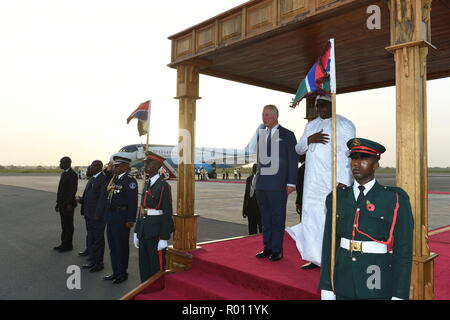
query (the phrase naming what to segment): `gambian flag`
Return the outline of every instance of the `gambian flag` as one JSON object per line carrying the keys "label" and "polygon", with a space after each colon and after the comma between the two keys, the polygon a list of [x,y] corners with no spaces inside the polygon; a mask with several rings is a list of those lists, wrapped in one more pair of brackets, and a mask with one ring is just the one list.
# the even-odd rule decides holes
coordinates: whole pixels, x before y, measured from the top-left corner
{"label": "gambian flag", "polygon": [[134,118],[138,119],[137,127],[138,127],[139,136],[141,136],[147,134],[148,130],[148,123],[150,112],[151,102],[150,100],[148,101],[143,103],[139,105],[139,107],[134,111],[132,113],[127,119],[127,124]]}
{"label": "gambian flag", "polygon": [[309,71],[305,79],[301,82],[294,98],[290,106],[290,107],[295,108],[305,96],[314,94],[329,95],[332,93],[336,93],[336,71],[335,64],[334,43],[334,39],[330,39],[327,44],[322,55],[318,59],[317,61]]}

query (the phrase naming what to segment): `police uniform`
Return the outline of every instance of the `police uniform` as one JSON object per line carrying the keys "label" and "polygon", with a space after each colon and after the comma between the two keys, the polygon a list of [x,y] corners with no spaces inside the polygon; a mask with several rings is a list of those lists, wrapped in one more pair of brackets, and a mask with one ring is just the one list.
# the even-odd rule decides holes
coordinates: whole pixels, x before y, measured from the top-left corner
{"label": "police uniform", "polygon": [[[107,229],[107,235],[113,272],[111,279],[122,280],[129,278],[127,272],[129,257],[129,237],[130,229],[125,226],[127,222],[135,222],[136,218],[138,198],[138,186],[137,182],[132,176],[127,173],[116,176],[112,179],[107,187],[107,200],[105,217]],[[122,162],[131,163],[130,159],[119,158],[114,160],[116,164]]]}
{"label": "police uniform", "polygon": [[[383,186],[374,180],[363,185],[371,187],[367,193],[358,188],[357,180],[352,187],[339,188],[337,192],[336,231],[336,251],[334,273],[334,297],[330,276],[331,252],[332,217],[332,194],[328,196],[326,200],[327,213],[323,243],[321,272],[319,286],[322,291],[322,299],[409,299],[412,259],[413,219],[409,198],[406,192],[400,188]],[[370,154],[379,158],[386,148],[370,140],[354,138],[347,143],[351,153],[356,152]],[[360,194],[356,197],[357,190]]]}
{"label": "police uniform", "polygon": [[139,250],[139,265],[141,281],[143,282],[158,272],[165,270],[165,257],[166,249],[161,247],[161,243],[164,243],[163,247],[166,247],[172,233],[174,229],[172,217],[172,205],[171,186],[158,174],[146,180],[142,194],[141,201],[141,206],[135,229],[135,244]]}

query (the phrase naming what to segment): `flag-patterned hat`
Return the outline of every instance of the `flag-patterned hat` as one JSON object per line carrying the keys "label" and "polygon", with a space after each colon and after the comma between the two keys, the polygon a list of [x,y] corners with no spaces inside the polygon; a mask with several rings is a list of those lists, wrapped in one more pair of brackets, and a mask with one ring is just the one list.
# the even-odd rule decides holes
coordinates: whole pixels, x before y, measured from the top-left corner
{"label": "flag-patterned hat", "polygon": [[381,154],[385,152],[386,148],[382,145],[376,142],[367,139],[361,138],[352,138],[354,139],[350,139],[347,143],[347,147],[349,148],[349,156],[350,158],[352,154],[357,153],[361,153],[371,155],[379,159],[381,158]]}

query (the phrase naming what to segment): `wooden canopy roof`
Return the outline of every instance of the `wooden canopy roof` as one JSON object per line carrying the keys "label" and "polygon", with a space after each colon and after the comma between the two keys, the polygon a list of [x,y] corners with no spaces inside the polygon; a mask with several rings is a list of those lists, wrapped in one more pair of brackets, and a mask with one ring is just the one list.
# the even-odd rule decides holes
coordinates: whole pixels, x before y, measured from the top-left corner
{"label": "wooden canopy roof", "polygon": [[[291,93],[295,93],[299,84],[322,51],[328,39],[334,38],[336,46],[336,61],[338,93],[344,93],[395,85],[395,69],[393,55],[385,49],[390,43],[390,22],[387,0],[252,0],[168,38],[172,41],[172,60],[169,66],[174,67],[181,63],[194,63],[201,66],[200,73],[239,82]],[[434,0],[431,15],[431,40],[438,50],[430,50],[428,57],[428,79],[434,79],[450,76],[450,4],[444,0]],[[381,9],[381,30],[368,30],[366,22],[370,15],[366,11],[369,5],[378,5]]]}

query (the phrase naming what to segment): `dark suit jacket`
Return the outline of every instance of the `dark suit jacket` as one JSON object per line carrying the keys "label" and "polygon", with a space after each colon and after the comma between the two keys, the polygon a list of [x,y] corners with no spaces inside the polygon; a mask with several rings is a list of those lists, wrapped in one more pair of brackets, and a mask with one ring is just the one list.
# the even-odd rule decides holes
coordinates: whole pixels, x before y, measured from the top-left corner
{"label": "dark suit jacket", "polygon": [[85,217],[93,219],[99,216],[99,218],[103,216],[102,210],[103,210],[100,198],[103,194],[102,193],[102,188],[104,188],[105,175],[102,171],[97,177],[91,177],[88,182],[84,191],[82,199],[82,203],[83,213]]}
{"label": "dark suit jacket", "polygon": [[[278,142],[275,133],[272,138],[274,143],[278,143],[279,149],[279,153],[278,158],[274,159],[268,164],[261,163],[261,154],[265,150],[258,150],[258,175],[256,186],[256,190],[277,191],[281,191],[286,189],[287,184],[296,185],[297,178],[298,156],[295,150],[295,146],[297,142],[293,132],[279,125],[278,130]],[[272,164],[274,168],[278,166],[278,169],[275,174],[269,174],[271,175],[264,174],[263,168],[269,169]],[[275,150],[272,150],[272,158],[276,157]]]}
{"label": "dark suit jacket", "polygon": [[71,167],[67,172],[63,172],[60,179],[57,192],[57,199],[56,203],[58,204],[59,208],[63,210],[70,204],[74,209],[77,204],[75,196],[77,191],[78,181],[78,176]]}
{"label": "dark suit jacket", "polygon": [[[139,239],[144,239],[159,238],[163,240],[169,240],[174,228],[172,217],[172,201],[170,185],[163,179],[159,178],[149,189],[147,184],[151,181],[149,179],[144,187],[142,195],[142,200],[141,202],[144,208],[162,210],[164,214],[156,216],[139,216],[136,224],[135,231]],[[144,196],[147,190],[149,191],[147,197]]]}
{"label": "dark suit jacket", "polygon": [[259,209],[256,198],[256,191],[252,198],[251,196],[250,198],[250,190],[252,181],[254,176],[252,175],[246,179],[246,185],[244,197],[243,208],[243,214],[245,214],[248,216],[254,216],[259,215]]}

